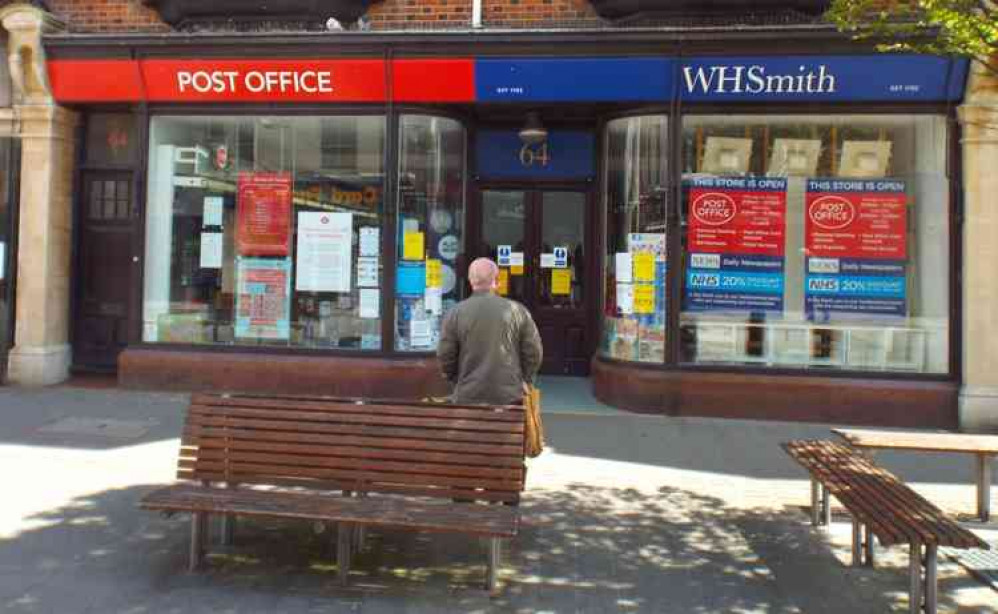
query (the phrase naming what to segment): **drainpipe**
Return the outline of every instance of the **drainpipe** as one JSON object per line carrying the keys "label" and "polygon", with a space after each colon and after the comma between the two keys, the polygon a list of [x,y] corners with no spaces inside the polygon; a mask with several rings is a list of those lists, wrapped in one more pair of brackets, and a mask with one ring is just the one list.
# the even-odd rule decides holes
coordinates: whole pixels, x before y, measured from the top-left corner
{"label": "drainpipe", "polygon": [[471,22],[472,28],[478,29],[482,27],[482,0],[472,0],[472,15]]}

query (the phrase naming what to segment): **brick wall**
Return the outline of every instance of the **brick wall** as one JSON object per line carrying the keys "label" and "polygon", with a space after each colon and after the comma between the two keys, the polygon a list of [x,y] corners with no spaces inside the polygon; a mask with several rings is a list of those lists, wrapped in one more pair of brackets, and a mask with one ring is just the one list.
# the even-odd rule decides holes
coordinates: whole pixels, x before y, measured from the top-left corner
{"label": "brick wall", "polygon": [[51,12],[66,22],[69,31],[82,33],[93,32],[152,32],[167,31],[171,28],[162,21],[156,11],[143,5],[141,0],[46,0]]}
{"label": "brick wall", "polygon": [[[141,0],[46,0],[53,13],[65,21],[70,32],[82,33],[113,32],[156,32],[169,31],[170,27],[161,20],[155,10],[145,7]],[[483,22],[485,27],[512,28],[547,28],[598,24],[600,21],[587,0],[483,0]],[[372,30],[397,30],[462,29],[471,27],[471,0],[385,0],[374,5],[369,12]]]}

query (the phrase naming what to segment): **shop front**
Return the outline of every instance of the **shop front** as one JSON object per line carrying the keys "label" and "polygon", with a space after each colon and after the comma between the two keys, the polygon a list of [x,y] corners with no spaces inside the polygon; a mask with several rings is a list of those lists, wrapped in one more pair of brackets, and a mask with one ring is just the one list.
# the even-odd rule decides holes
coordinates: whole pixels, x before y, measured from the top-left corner
{"label": "shop front", "polygon": [[730,37],[720,53],[717,40],[681,44],[667,33],[613,34],[595,44],[580,32],[541,38],[534,35],[387,35],[336,47],[320,36],[312,43],[262,38],[254,56],[216,36],[212,46],[136,39],[126,54],[117,46],[59,36],[47,41],[54,98],[83,112],[85,125],[78,177],[73,359],[79,369],[115,370],[126,387],[225,389],[377,396],[423,396],[444,391],[433,356],[443,315],[468,293],[464,272],[472,257],[489,255],[501,265],[500,292],[528,306],[543,334],[546,374],[591,376],[597,396],[610,404],[647,412],[953,426],[959,385],[959,179],[953,106],[962,96],[966,67],[962,62],[919,56],[854,55],[843,40],[800,37],[780,56],[762,54],[760,42]]}

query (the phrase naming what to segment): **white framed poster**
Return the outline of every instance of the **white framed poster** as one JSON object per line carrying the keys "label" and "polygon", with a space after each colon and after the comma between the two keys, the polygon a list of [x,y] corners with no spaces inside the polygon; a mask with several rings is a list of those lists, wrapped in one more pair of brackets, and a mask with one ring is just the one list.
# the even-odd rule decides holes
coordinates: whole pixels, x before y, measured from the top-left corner
{"label": "white framed poster", "polygon": [[297,265],[295,289],[299,291],[314,292],[351,292],[352,213],[310,212],[299,212],[298,218]]}

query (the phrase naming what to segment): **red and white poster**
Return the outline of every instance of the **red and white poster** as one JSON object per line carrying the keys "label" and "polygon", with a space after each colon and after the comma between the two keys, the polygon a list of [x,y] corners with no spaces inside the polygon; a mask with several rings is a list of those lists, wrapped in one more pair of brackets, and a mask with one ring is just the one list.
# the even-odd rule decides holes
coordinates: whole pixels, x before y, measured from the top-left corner
{"label": "red and white poster", "polygon": [[287,256],[289,252],[291,223],[291,207],[292,185],[290,173],[271,173],[243,172],[238,178],[236,247],[239,255],[248,256]]}
{"label": "red and white poster", "polygon": [[689,253],[709,253],[755,255],[783,257],[785,241],[786,181],[782,179],[705,178],[692,181],[689,189],[688,248]]}
{"label": "red and white poster", "polygon": [[808,256],[855,259],[906,260],[907,201],[903,182],[886,180],[816,180],[808,180],[806,196],[805,245]]}

